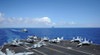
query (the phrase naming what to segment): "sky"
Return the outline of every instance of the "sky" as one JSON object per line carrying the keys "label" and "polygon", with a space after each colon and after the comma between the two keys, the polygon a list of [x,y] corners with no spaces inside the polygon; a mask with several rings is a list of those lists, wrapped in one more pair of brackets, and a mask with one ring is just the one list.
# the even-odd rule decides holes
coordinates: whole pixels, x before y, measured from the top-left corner
{"label": "sky", "polygon": [[32,28],[49,28],[53,26],[56,27],[61,28],[59,27],[64,28],[68,28],[85,27],[100,27],[100,0],[0,0],[0,28],[21,28],[25,27]]}

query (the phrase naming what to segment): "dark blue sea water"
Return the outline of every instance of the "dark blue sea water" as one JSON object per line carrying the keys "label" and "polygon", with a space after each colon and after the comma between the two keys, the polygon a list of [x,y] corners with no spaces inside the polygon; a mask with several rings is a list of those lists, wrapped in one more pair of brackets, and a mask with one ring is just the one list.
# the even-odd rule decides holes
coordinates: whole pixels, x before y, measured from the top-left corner
{"label": "dark blue sea water", "polygon": [[0,45],[1,45],[9,41],[11,41],[17,38],[18,39],[26,39],[28,35],[36,35],[40,37],[44,37],[45,36],[50,38],[51,39],[58,37],[62,37],[63,36],[65,40],[70,40],[74,37],[81,36],[79,37],[86,38],[93,41],[93,43],[98,44],[100,44],[100,28],[26,28],[28,29],[28,33],[21,32],[20,30],[24,29],[22,28],[1,28],[0,31]]}

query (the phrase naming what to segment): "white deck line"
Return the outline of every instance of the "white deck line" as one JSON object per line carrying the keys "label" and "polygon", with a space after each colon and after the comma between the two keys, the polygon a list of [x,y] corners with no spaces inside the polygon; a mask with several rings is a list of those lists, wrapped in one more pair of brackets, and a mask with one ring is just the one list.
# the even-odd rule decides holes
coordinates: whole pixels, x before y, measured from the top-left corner
{"label": "white deck line", "polygon": [[72,50],[78,52],[87,54],[91,55],[95,55],[94,54],[85,52],[83,51],[78,50],[74,49],[69,49],[66,47],[54,44],[49,44],[51,45],[60,47],[65,49]]}
{"label": "white deck line", "polygon": [[20,46],[27,50],[32,52],[33,51],[29,50],[26,48],[22,46]]}
{"label": "white deck line", "polygon": [[[32,50],[42,54],[44,55],[48,55],[44,53],[35,49],[32,49]],[[31,48],[26,45],[25,46],[28,48]]]}
{"label": "white deck line", "polygon": [[31,49],[33,50],[40,53],[44,55],[48,55],[44,53],[35,49]]}
{"label": "white deck line", "polygon": [[[62,54],[66,55],[70,55],[71,54],[67,54],[63,52],[53,48],[49,47],[43,47],[53,51],[55,51]],[[50,48],[52,49],[49,49]]]}

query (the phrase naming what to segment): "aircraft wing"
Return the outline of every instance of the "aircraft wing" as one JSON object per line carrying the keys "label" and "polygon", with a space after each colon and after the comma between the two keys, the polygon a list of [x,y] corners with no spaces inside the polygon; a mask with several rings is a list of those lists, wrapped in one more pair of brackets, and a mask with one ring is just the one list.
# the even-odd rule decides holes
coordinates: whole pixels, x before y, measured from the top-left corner
{"label": "aircraft wing", "polygon": [[6,54],[0,51],[0,55],[6,55]]}

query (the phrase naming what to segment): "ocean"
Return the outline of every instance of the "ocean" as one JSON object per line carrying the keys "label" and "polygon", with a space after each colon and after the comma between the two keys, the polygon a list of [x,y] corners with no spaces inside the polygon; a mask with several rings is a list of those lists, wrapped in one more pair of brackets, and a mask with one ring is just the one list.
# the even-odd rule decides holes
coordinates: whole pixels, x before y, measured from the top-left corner
{"label": "ocean", "polygon": [[93,41],[94,44],[100,44],[100,28],[27,28],[28,32],[26,33],[20,31],[24,28],[0,28],[0,46],[4,44],[5,43],[6,43],[15,39],[27,39],[27,36],[31,35],[35,35],[39,37],[45,37],[43,36],[48,37],[51,39],[58,37],[62,37],[63,35],[64,39],[65,40],[70,40],[74,37],[77,37],[78,36],[82,38],[86,38],[88,40]]}

